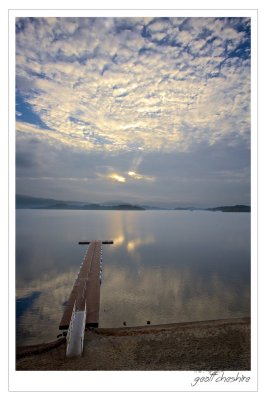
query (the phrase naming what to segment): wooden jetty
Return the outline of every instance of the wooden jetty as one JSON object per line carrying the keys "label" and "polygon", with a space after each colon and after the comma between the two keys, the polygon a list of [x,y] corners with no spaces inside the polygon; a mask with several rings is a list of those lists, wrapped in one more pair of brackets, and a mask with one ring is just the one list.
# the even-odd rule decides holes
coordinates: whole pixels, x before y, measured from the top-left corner
{"label": "wooden jetty", "polygon": [[70,323],[73,311],[76,312],[85,312],[85,327],[98,327],[99,319],[100,295],[101,264],[102,250],[102,244],[112,244],[112,241],[91,241],[89,242],[79,242],[79,244],[89,244],[87,252],[85,256],[72,290],[59,325],[59,330],[65,330],[69,328]]}

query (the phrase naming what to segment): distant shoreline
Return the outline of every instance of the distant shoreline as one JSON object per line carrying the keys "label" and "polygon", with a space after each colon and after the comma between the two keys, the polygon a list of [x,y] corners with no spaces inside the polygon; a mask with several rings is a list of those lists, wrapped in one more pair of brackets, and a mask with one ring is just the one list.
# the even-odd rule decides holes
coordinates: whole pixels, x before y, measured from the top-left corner
{"label": "distant shoreline", "polygon": [[16,209],[31,209],[38,210],[42,209],[49,210],[93,210],[97,211],[104,210],[132,211],[159,210],[196,211],[210,211],[233,212],[251,212],[251,207],[247,205],[222,206],[211,208],[195,207],[191,206],[181,207],[162,207],[147,205],[130,204],[121,202],[115,204],[87,203],[89,202],[71,201],[59,200],[33,197],[17,194],[16,197]]}
{"label": "distant shoreline", "polygon": [[64,207],[66,208],[61,207],[55,208],[57,207],[16,207],[16,210],[40,210],[61,211],[59,210],[66,211],[192,211],[203,211],[210,212],[241,213],[249,213],[252,211],[248,210],[244,211],[240,210],[225,210],[203,209],[178,209],[180,208],[174,209],[162,209],[152,208],[148,209],[140,208],[133,208],[135,207],[129,208],[100,208],[102,207],[96,208],[78,208]]}

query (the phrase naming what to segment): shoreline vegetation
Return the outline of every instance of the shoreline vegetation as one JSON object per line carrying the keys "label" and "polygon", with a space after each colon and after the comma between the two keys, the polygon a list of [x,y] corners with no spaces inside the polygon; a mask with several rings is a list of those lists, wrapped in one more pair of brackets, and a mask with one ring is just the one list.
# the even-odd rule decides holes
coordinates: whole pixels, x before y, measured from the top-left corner
{"label": "shoreline vegetation", "polygon": [[66,342],[65,338],[58,339],[52,342],[29,346],[17,347],[16,352],[16,370],[103,370],[107,371],[138,370],[142,371],[157,370],[182,370],[186,371],[201,370],[250,370],[250,318],[234,318],[217,320],[131,327],[115,328],[91,328],[86,330],[84,340],[84,351],[82,357],[72,358],[66,358]]}
{"label": "shoreline vegetation", "polygon": [[16,209],[37,209],[60,210],[118,210],[122,211],[126,210],[130,211],[159,210],[173,210],[194,211],[198,210],[205,211],[237,212],[250,212],[252,207],[245,205],[222,206],[211,208],[200,208],[188,206],[189,207],[184,207],[166,208],[147,205],[142,206],[140,205],[136,205],[120,203],[114,204],[109,203],[104,204],[73,201],[69,201],[59,200],[44,198],[33,197],[17,194],[16,197]]}

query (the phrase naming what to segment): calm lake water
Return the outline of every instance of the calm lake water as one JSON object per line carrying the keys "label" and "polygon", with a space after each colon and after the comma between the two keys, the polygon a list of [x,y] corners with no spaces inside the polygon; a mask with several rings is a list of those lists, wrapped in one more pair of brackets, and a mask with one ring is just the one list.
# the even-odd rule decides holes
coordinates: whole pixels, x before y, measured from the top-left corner
{"label": "calm lake water", "polygon": [[77,245],[79,240],[114,240],[114,245],[103,245],[103,278],[101,288],[100,327],[120,327],[126,321],[127,326],[145,325],[148,320],[155,324],[249,316],[250,312],[250,213],[229,213],[198,211],[113,211],[16,210],[16,330],[17,345],[31,344],[54,340],[59,332],[58,326],[82,259],[86,251],[86,246]]}

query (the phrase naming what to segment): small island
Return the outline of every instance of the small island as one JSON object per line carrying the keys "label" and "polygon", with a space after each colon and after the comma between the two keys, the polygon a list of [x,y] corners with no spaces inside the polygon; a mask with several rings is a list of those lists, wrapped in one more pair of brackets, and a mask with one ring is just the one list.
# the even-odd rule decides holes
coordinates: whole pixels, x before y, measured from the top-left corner
{"label": "small island", "polygon": [[206,210],[210,211],[214,211],[229,212],[249,212],[251,211],[251,207],[246,205],[236,205],[232,206],[222,206],[213,208],[209,208]]}

